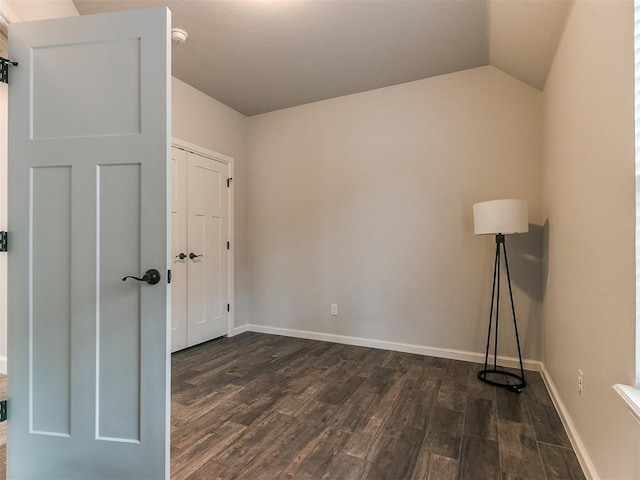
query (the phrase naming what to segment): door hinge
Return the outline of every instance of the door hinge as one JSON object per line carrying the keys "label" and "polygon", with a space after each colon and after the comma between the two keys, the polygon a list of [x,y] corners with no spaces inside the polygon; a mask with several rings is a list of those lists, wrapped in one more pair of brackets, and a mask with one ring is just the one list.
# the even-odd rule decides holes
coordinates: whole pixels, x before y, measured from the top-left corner
{"label": "door hinge", "polygon": [[230,312],[230,304],[227,304],[227,311]]}
{"label": "door hinge", "polygon": [[0,252],[7,252],[8,250],[8,233],[5,231],[0,231]]}
{"label": "door hinge", "polygon": [[0,82],[7,83],[8,85],[8,69],[9,65],[16,66],[18,66],[18,62],[12,61],[8,59],[1,57],[0,58]]}
{"label": "door hinge", "polygon": [[227,241],[227,250],[231,249],[230,248],[230,243],[231,242]]}
{"label": "door hinge", "polygon": [[233,181],[233,178],[228,178],[227,181],[227,186],[229,189],[231,181]]}
{"label": "door hinge", "polygon": [[170,284],[172,279],[172,271],[169,269],[167,273],[167,283]]}
{"label": "door hinge", "polygon": [[4,400],[0,401],[0,422],[2,422],[7,420],[7,400]]}

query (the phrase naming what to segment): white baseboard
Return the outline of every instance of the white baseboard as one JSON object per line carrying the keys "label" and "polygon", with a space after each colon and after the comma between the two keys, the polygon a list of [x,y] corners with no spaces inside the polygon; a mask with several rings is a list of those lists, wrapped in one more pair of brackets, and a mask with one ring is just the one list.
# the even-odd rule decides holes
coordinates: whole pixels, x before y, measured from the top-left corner
{"label": "white baseboard", "polygon": [[0,373],[6,375],[7,373],[7,357],[5,356],[0,355]]}
{"label": "white baseboard", "polygon": [[249,330],[249,325],[246,324],[239,327],[235,327],[228,335],[228,337],[232,337],[245,332]]}
{"label": "white baseboard", "polygon": [[[403,352],[479,363],[484,363],[485,354],[458,350],[395,342],[332,334],[292,329],[287,329],[261,325],[249,324],[245,331],[249,331],[270,334],[324,341],[343,344]],[[518,358],[498,356],[499,364],[503,366],[518,368],[519,364]],[[523,363],[525,370],[540,371],[542,365],[540,361],[523,359]]]}
{"label": "white baseboard", "polygon": [[586,476],[587,480],[599,480],[600,478],[590,457],[565,406],[564,405],[546,367],[542,364],[541,375],[556,409],[567,432],[569,439],[576,454],[579,462]]}

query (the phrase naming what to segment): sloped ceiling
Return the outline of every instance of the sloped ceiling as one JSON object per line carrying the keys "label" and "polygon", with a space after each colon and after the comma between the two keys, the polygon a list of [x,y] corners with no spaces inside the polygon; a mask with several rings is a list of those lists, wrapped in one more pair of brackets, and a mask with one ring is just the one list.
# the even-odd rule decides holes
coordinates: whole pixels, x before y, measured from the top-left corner
{"label": "sloped ceiling", "polygon": [[80,14],[88,14],[164,5],[172,10],[173,26],[185,29],[190,34],[187,42],[173,47],[173,75],[245,115],[253,115],[311,102],[491,64],[539,89],[543,88],[570,5],[569,0],[129,0],[73,0]]}

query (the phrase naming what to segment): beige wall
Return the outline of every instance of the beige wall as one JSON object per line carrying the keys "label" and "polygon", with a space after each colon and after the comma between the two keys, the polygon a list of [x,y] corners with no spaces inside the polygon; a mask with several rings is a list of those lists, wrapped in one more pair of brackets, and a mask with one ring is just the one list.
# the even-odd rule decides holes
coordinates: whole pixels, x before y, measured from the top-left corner
{"label": "beige wall", "polygon": [[[547,223],[548,247],[546,251],[548,266],[544,303],[545,365],[600,477],[604,479],[640,479],[640,428],[610,386],[616,383],[632,384],[634,379],[635,289],[634,233],[635,229],[634,166],[634,106],[633,1],[586,1],[578,0],[571,13],[543,95],[544,147],[544,212]],[[577,396],[577,369],[584,371],[585,383],[583,398]]]}
{"label": "beige wall", "polygon": [[[493,237],[473,235],[472,203],[484,200],[517,197],[529,200],[531,223],[541,225],[541,93],[492,67],[480,68],[301,106],[249,118],[248,152],[249,176],[248,230],[250,294],[249,318],[253,324],[484,353],[494,249]],[[534,226],[530,234],[508,238],[516,289],[516,298],[525,358],[541,359],[540,315],[541,227]],[[514,342],[508,337],[503,354],[516,355]],[[338,303],[339,317],[329,316],[329,303]],[[513,331],[505,322],[504,335]]]}
{"label": "beige wall", "polygon": [[230,156],[234,158],[234,211],[235,301],[234,321],[236,326],[247,324],[246,238],[247,171],[245,149],[246,117],[174,77],[172,83],[172,128],[174,137]]}
{"label": "beige wall", "polygon": [[31,21],[63,17],[77,16],[78,12],[72,0],[4,0],[15,15],[19,21]]}

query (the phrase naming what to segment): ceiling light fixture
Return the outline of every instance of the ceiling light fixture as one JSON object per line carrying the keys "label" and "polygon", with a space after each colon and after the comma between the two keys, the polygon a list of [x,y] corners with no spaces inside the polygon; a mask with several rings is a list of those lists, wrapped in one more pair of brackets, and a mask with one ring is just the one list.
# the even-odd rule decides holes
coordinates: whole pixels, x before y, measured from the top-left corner
{"label": "ceiling light fixture", "polygon": [[177,44],[181,44],[185,42],[186,41],[188,37],[188,33],[184,30],[179,28],[172,28],[171,33],[171,38],[173,42]]}

